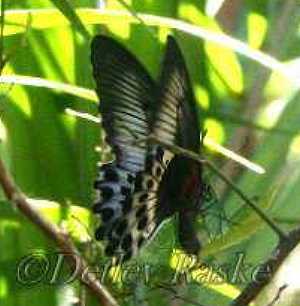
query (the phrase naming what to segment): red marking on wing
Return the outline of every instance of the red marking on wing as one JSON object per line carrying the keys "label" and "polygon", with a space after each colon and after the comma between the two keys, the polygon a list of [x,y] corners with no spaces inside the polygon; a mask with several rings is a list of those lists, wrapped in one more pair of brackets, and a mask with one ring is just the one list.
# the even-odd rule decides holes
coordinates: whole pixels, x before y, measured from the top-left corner
{"label": "red marking on wing", "polygon": [[197,167],[193,167],[188,178],[183,187],[183,193],[185,197],[189,198],[193,198],[197,193],[200,183],[199,169]]}

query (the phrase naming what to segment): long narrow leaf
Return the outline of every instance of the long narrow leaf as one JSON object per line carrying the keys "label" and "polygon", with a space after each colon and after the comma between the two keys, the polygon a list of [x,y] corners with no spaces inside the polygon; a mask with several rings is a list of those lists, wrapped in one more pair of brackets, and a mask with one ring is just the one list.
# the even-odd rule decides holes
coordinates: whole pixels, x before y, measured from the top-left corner
{"label": "long narrow leaf", "polygon": [[[298,73],[292,72],[282,63],[275,58],[263,52],[254,49],[245,43],[224,34],[214,32],[208,29],[197,26],[178,20],[170,18],[144,14],[137,14],[147,25],[152,26],[170,27],[200,38],[211,41],[235,51],[251,59],[272,70],[279,72],[299,86],[300,82],[300,77]],[[7,17],[6,21],[9,26],[5,27],[4,35],[10,35],[23,32],[26,26],[28,13],[32,19],[31,27],[38,29],[45,29],[60,26],[67,24],[67,20],[64,20],[58,11],[52,9],[38,10],[15,10],[7,11]],[[139,21],[128,12],[114,11],[104,11],[93,9],[80,9],[76,10],[82,21],[86,24],[109,23],[118,22],[119,20],[126,21],[130,23],[138,23]]]}
{"label": "long narrow leaf", "polygon": [[51,0],[51,1],[64,15],[74,26],[83,36],[84,38],[89,39],[90,36],[84,25],[74,9],[73,8],[69,1],[65,0]]}
{"label": "long narrow leaf", "polygon": [[94,91],[84,88],[64,83],[57,82],[44,79],[36,77],[16,75],[4,75],[0,77],[0,83],[13,84],[25,85],[30,86],[43,87],[56,90],[70,94],[75,96],[81,98],[97,102],[98,100]]}

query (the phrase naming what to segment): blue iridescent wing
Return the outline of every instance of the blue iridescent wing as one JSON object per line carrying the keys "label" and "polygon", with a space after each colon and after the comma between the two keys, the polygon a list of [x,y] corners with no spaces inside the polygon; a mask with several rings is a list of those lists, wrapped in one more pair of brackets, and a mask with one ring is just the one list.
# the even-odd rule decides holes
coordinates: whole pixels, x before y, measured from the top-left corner
{"label": "blue iridescent wing", "polygon": [[116,155],[116,164],[121,168],[128,171],[140,171],[144,169],[144,161],[146,149],[132,144],[133,138],[132,133],[137,137],[144,137],[148,136],[150,131],[149,122],[157,95],[156,85],[142,65],[138,62],[136,58],[120,44],[116,41],[106,36],[99,35],[94,38],[91,48],[91,58],[97,94],[99,95],[100,101],[99,109],[103,120],[103,127],[107,135],[107,140]]}

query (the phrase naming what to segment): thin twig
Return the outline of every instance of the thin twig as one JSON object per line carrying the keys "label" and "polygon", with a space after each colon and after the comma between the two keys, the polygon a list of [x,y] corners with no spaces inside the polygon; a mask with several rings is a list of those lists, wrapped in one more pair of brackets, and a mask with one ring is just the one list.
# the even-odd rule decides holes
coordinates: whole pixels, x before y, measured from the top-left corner
{"label": "thin twig", "polygon": [[[252,162],[230,150],[216,143],[211,139],[205,137],[205,142],[203,142],[203,145],[216,152],[226,157],[227,157],[249,169],[259,174],[265,174],[265,169],[261,166]],[[101,124],[101,118],[95,116],[88,113],[77,111],[70,108],[65,108],[65,112],[69,115],[89,121],[97,124]],[[134,133],[134,132],[121,122],[115,122],[118,124],[118,128],[123,128],[128,134],[134,138],[138,138],[138,135]]]}
{"label": "thin twig", "polygon": [[156,288],[162,289],[171,292],[173,295],[173,297],[171,298],[181,300],[190,304],[198,306],[205,306],[204,304],[200,303],[199,302],[194,300],[190,298],[185,297],[178,293],[177,290],[169,286],[162,284],[158,284],[160,285],[156,285]]}
{"label": "thin twig", "polygon": [[201,164],[205,164],[213,171],[236,192],[237,195],[261,217],[278,236],[279,236],[280,240],[284,240],[288,238],[287,234],[267,215],[249,198],[245,195],[243,191],[237,186],[227,177],[220,171],[216,167],[213,163],[207,160],[203,160],[198,154],[186,149],[179,147],[180,146],[171,145],[160,140],[154,136],[151,135],[147,137],[135,140],[134,143],[137,144],[149,141],[158,144],[176,154],[182,155],[192,159]]}
{"label": "thin twig", "polygon": [[[6,197],[13,202],[20,211],[33,223],[51,240],[57,244],[61,251],[67,254],[72,254],[74,258],[69,258],[69,265],[72,271],[77,271],[76,278],[87,287],[92,294],[97,298],[101,304],[107,306],[117,306],[118,304],[114,298],[110,294],[107,290],[96,278],[91,272],[87,263],[70,239],[68,233],[62,229],[54,225],[47,220],[33,208],[29,201],[12,179],[8,173],[1,159],[0,160],[0,184],[3,188]],[[75,257],[77,261],[73,261]]]}
{"label": "thin twig", "polygon": [[287,289],[288,286],[289,285],[285,284],[283,285],[279,288],[277,293],[273,300],[267,305],[265,306],[272,306],[278,301],[279,301],[280,298],[282,293],[285,289]]}

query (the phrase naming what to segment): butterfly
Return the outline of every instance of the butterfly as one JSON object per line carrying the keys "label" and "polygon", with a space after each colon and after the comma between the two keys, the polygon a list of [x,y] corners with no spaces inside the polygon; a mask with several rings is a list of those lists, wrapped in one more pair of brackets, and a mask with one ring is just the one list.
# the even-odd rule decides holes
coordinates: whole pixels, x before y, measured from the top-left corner
{"label": "butterfly", "polygon": [[176,213],[178,217],[178,239],[183,249],[190,254],[198,254],[201,246],[195,227],[196,219],[201,207],[203,194],[207,194],[208,185],[204,183],[202,176],[202,166],[193,160],[173,153],[154,143],[138,144],[135,140],[152,135],[168,144],[174,144],[195,152],[199,152],[200,140],[200,129],[195,101],[190,80],[182,53],[174,37],[168,36],[159,81],[154,81],[145,68],[131,52],[114,39],[103,35],[94,36],[91,46],[91,60],[97,93],[100,101],[99,110],[102,117],[103,128],[106,133],[106,140],[115,155],[115,160],[100,166],[94,186],[98,197],[93,205],[93,212],[98,215],[101,221],[95,232],[95,239],[105,242],[105,255],[110,256],[123,256],[123,260],[127,260],[136,255],[142,247],[150,241],[163,223]]}

